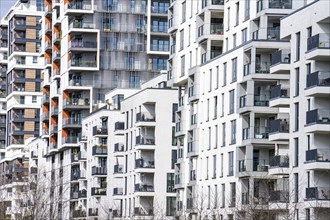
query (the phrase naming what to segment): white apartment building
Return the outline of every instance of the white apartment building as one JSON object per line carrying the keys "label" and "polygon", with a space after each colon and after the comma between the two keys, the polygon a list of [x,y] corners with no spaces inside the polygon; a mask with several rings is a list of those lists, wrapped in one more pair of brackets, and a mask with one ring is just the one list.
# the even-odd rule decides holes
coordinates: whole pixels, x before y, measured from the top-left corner
{"label": "white apartment building", "polygon": [[329,137],[330,131],[330,62],[330,11],[329,13],[330,3],[327,1],[316,1],[305,7],[287,16],[281,20],[281,39],[290,39],[291,65],[282,65],[279,70],[289,71],[290,75],[290,126],[289,141],[290,169],[290,187],[294,193],[294,197],[292,203],[296,203],[296,218],[315,219],[327,219],[330,213],[330,180],[329,176],[330,166],[330,141]]}
{"label": "white apartment building", "polygon": [[176,101],[177,90],[166,87],[166,74],[163,74],[143,85],[142,90],[123,100],[121,107],[121,111],[124,115],[124,147],[125,151],[123,156],[116,157],[117,165],[125,171],[117,176],[124,178],[124,190],[122,198],[122,208],[121,212],[124,219],[173,219],[175,212],[174,171],[174,165],[177,157],[174,120],[174,113],[177,107]]}
{"label": "white apartment building", "polygon": [[[297,219],[305,214],[312,219],[313,209],[300,204],[320,203],[316,198],[305,197],[305,186],[299,186],[299,191],[289,183],[294,177],[294,172],[305,172],[303,168],[305,154],[292,153],[294,147],[292,137],[301,134],[295,132],[292,119],[293,106],[291,101],[296,98],[292,90],[293,76],[290,72],[291,65],[302,65],[292,61],[293,42],[289,37],[295,24],[297,32],[302,29],[293,13],[290,29],[283,17],[304,6],[309,1],[173,1],[169,9],[169,32],[171,36],[171,54],[169,60],[168,83],[179,88],[179,108],[176,114],[176,135],[178,139],[178,160],[176,164],[177,219],[204,217],[210,219]],[[297,12],[309,19],[313,28],[313,34],[327,33],[329,12],[321,11],[317,13],[320,17],[312,19],[312,7],[328,8],[327,2],[320,1]],[[323,171],[318,170],[316,179],[306,189],[309,193],[326,191],[329,184],[323,174],[329,171],[328,163],[322,163]],[[316,108],[326,104],[328,89],[323,87],[323,98],[316,99]],[[321,149],[326,149],[326,131],[318,140],[324,140],[323,144],[317,142]],[[299,155],[301,167],[295,168],[292,155]],[[320,212],[329,210],[329,201],[322,201],[324,209],[316,209]],[[327,60],[328,46],[321,46],[327,48],[322,50],[321,59]],[[319,61],[318,71],[327,70],[328,65]],[[299,204],[291,199],[299,193]],[[327,42],[329,36],[325,34],[322,42]],[[299,179],[299,183],[307,181],[308,177]],[[305,78],[300,78],[300,85],[304,83]],[[314,214],[315,219],[324,217],[324,212],[318,218]],[[326,155],[319,149],[320,155]],[[324,132],[328,125],[323,125]],[[299,111],[307,110],[298,107]],[[325,124],[327,116],[324,117]]]}

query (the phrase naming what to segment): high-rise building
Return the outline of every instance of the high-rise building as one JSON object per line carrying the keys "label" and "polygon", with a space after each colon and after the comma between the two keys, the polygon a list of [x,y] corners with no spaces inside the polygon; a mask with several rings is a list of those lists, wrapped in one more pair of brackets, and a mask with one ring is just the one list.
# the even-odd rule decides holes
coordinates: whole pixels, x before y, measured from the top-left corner
{"label": "high-rise building", "polygon": [[[39,56],[40,41],[37,37],[40,30],[40,20],[43,15],[40,1],[18,1],[8,12],[2,20],[1,25],[1,69],[1,123],[2,121],[0,140],[1,144],[5,144],[5,150],[1,149],[1,159],[0,163],[1,181],[1,199],[4,203],[1,204],[2,210],[1,217],[13,219],[18,219],[22,217],[24,208],[27,204],[20,195],[25,191],[28,184],[28,170],[29,162],[24,155],[24,142],[30,138],[39,136],[39,129],[40,125],[39,121],[41,98],[41,70],[43,66],[42,60]],[[6,125],[6,131],[4,128],[4,121]]]}
{"label": "high-rise building", "polygon": [[[115,88],[126,88],[131,89],[140,88],[141,83],[147,81],[162,70],[166,70],[168,55],[167,10],[170,1],[155,1],[151,0],[131,1],[96,1],[92,0],[84,1],[79,0],[61,1],[55,1],[45,0],[45,14],[43,22],[42,38],[43,52],[45,63],[43,73],[44,80],[42,91],[43,95],[41,112],[42,128],[42,137],[47,143],[45,154],[48,159],[48,167],[54,166],[57,170],[63,167],[63,178],[70,178],[74,164],[71,161],[71,157],[79,147],[79,142],[82,137],[82,119],[88,116],[91,111],[96,110],[105,99],[105,94]],[[59,210],[65,220],[69,218],[71,207],[69,200],[65,200]],[[59,178],[54,174],[54,181]]]}
{"label": "high-rise building", "polygon": [[[329,144],[326,138],[329,129],[328,114],[325,106],[329,101],[329,92],[327,83],[329,67],[325,60],[329,60],[328,34],[329,30],[329,12],[320,10],[316,13],[316,8],[329,8],[329,3],[325,1],[318,1],[302,8],[312,1],[268,0],[249,1],[173,1],[169,9],[171,48],[168,76],[169,83],[179,88],[179,108],[176,114],[176,135],[182,145],[178,147],[178,159],[176,166],[177,217],[228,219],[295,219],[303,215],[307,218],[323,219],[330,208],[328,201],[327,193],[330,185],[326,175],[330,168],[328,163],[319,163],[327,160]],[[298,17],[304,17],[304,25],[298,25],[301,21]],[[303,143],[310,143],[302,148]]]}

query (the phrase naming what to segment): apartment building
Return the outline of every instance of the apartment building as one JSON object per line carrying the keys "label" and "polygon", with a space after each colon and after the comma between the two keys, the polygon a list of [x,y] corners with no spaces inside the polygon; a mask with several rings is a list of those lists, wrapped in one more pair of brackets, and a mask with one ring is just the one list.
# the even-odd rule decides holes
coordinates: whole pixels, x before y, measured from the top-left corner
{"label": "apartment building", "polygon": [[[25,2],[18,1],[7,13],[1,22],[1,50],[2,56],[1,64],[2,94],[5,99],[1,101],[2,111],[1,119],[6,120],[2,127],[2,133],[1,143],[6,146],[0,162],[1,178],[1,195],[3,199],[5,211],[1,213],[7,218],[18,219],[22,217],[25,204],[21,195],[26,190],[28,179],[28,170],[29,162],[24,155],[24,142],[30,138],[39,136],[39,109],[41,102],[41,70],[44,66],[39,57],[40,40],[35,37],[39,34],[40,27],[39,20],[43,17],[42,8],[36,1]],[[4,114],[8,115],[5,118]]]}
{"label": "apartment building", "polygon": [[[295,132],[293,117],[294,109],[302,115],[306,114],[306,109],[300,106],[309,106],[313,109],[313,101],[307,101],[305,97],[308,90],[300,87],[301,96],[297,97],[292,89],[295,80],[292,66],[309,66],[312,73],[314,63],[303,59],[297,64],[292,58],[295,33],[301,31],[302,26],[298,24],[298,17],[306,16],[307,24],[314,27],[309,37],[316,34],[315,38],[309,40],[314,46],[321,42],[323,48],[318,56],[321,61],[317,61],[315,72],[330,69],[324,61],[328,59],[327,33],[329,13],[324,11],[315,12],[312,7],[328,8],[327,2],[319,1],[295,13],[310,1],[172,1],[169,10],[169,30],[171,42],[171,54],[169,60],[168,83],[179,88],[179,107],[176,113],[176,136],[178,140],[178,159],[175,169],[175,186],[177,194],[177,210],[176,214],[178,219],[202,217],[220,219],[297,219],[302,216],[309,216],[322,219],[325,211],[329,210],[329,203],[324,201],[320,207],[321,195],[329,185],[324,174],[329,171],[328,163],[322,163],[323,169],[318,170],[314,181],[312,173],[306,174],[304,162],[316,162],[312,159],[305,160],[305,155],[292,149],[299,149],[297,141],[306,144],[306,130],[304,134]],[[311,142],[310,149],[317,155],[326,155],[328,145],[325,139],[328,127],[326,120],[327,116],[323,116],[324,122],[318,120],[320,113],[314,110],[309,117],[314,117],[313,121],[308,121],[307,125],[316,122],[322,125],[323,132],[317,132],[321,143],[316,142],[320,148],[317,152]],[[328,102],[327,96],[328,92],[327,87],[316,88],[321,97],[317,98],[315,108],[320,108]],[[306,186],[299,186],[299,190],[291,185],[296,177],[296,185],[312,180],[305,191],[314,195],[314,199],[304,194]],[[300,158],[299,166],[294,164],[292,155]],[[306,60],[309,52],[302,47],[298,47],[302,55],[306,53]],[[299,85],[306,83],[306,78],[299,77]],[[304,99],[298,106],[292,104],[299,98]],[[322,73],[322,82],[326,81],[328,73]],[[296,120],[303,124],[304,117],[298,116]],[[312,202],[317,208],[305,208]],[[292,199],[297,194],[299,203]],[[308,41],[306,36],[299,42]],[[314,18],[314,12],[319,16]],[[296,32],[292,33],[294,25]],[[322,114],[328,112],[321,110]]]}
{"label": "apartment building", "polygon": [[[45,8],[41,38],[43,47],[43,56],[45,63],[43,73],[44,80],[42,86],[43,99],[41,113],[42,117],[42,137],[48,141],[45,153],[48,158],[48,166],[58,169],[63,166],[68,168],[63,170],[63,178],[69,178],[63,182],[70,182],[71,176],[71,155],[79,149],[79,142],[82,138],[82,119],[88,116],[90,112],[100,107],[105,98],[105,94],[115,88],[129,88],[133,89],[140,88],[140,84],[150,79],[161,70],[166,70],[168,53],[167,13],[168,1],[96,1],[92,0],[86,1],[77,0],[63,1],[45,0],[44,4]],[[65,207],[61,207],[63,214],[62,218],[68,218],[71,208],[68,201]]]}
{"label": "apartment building", "polygon": [[121,178],[115,178],[116,172],[122,172],[119,168],[115,168],[116,158],[116,154],[122,155],[124,139],[122,133],[123,127],[121,123],[117,123],[118,120],[123,121],[125,116],[120,112],[121,101],[125,98],[139,91],[138,89],[116,89],[106,94],[107,104],[100,108],[94,111],[88,116],[82,120],[82,139],[80,142],[80,149],[74,150],[71,159],[72,164],[71,169],[70,207],[71,209],[70,217],[74,219],[87,218],[109,219],[113,216],[119,215],[118,211],[120,204],[115,200],[116,196],[121,195],[124,183]]}
{"label": "apartment building", "polygon": [[0,153],[0,160],[4,159],[5,155],[5,151],[6,127],[6,82],[8,58],[8,21],[4,20],[1,20],[0,31],[0,68],[1,66],[0,75],[1,80],[0,83],[1,84],[0,89],[1,93],[0,98],[0,107],[1,105],[0,114]]}
{"label": "apartment building", "polygon": [[[329,99],[330,91],[329,87],[330,77],[330,67],[329,63],[330,57],[330,14],[328,9],[330,5],[328,1],[316,1],[306,7],[289,15],[281,20],[281,39],[290,39],[291,66],[284,65],[276,68],[290,72],[290,103],[289,107],[290,121],[289,151],[290,159],[290,184],[294,197],[292,202],[298,203],[295,217],[302,217],[308,219],[327,219],[330,212],[330,181],[329,177],[330,165],[330,148],[329,143],[330,121]],[[298,18],[301,22],[297,22]]]}

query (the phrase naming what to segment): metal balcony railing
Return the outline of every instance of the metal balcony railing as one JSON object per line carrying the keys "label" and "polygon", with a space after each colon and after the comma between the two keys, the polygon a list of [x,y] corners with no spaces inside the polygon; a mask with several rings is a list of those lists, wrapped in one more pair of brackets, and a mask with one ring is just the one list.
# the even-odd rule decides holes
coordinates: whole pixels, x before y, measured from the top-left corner
{"label": "metal balcony railing", "polygon": [[283,133],[289,133],[289,119],[288,121],[285,119],[281,120],[283,119],[276,119],[278,120],[274,120],[270,121],[270,133],[278,133],[276,132]]}
{"label": "metal balcony railing", "polygon": [[330,110],[328,109],[313,109],[315,110],[307,111],[306,114],[306,125],[315,124],[330,124]]}
{"label": "metal balcony railing", "polygon": [[307,50],[309,53],[309,51],[317,48],[320,49],[330,49],[330,33],[321,33],[319,34],[318,34],[308,38],[307,41]]}
{"label": "metal balcony railing", "polygon": [[282,167],[288,168],[289,166],[289,156],[287,155],[277,155],[275,156],[271,159],[269,164],[271,168]]}

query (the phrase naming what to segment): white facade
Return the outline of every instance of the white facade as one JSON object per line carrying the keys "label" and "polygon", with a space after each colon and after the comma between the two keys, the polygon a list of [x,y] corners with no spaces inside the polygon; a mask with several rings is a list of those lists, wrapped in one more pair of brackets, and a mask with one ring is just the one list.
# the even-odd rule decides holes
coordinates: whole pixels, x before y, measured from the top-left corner
{"label": "white facade", "polygon": [[[173,26],[169,31],[176,52],[170,56],[168,78],[172,85],[179,87],[179,108],[176,114],[176,135],[182,144],[178,149],[178,160],[176,166],[177,214],[178,218],[190,217],[194,218],[201,217],[220,219],[260,219],[297,219],[295,208],[299,209],[300,216],[304,216],[305,211],[300,204],[293,203],[294,187],[288,187],[294,172],[292,158],[292,134],[298,135],[292,127],[291,99],[295,99],[292,90],[292,81],[289,64],[295,65],[290,47],[294,43],[287,38],[292,29],[285,21],[280,19],[305,5],[304,1],[186,1],[174,1],[169,10],[169,19],[174,10]],[[215,39],[223,41],[221,55],[212,59],[212,48],[205,51],[205,44],[213,43],[213,34],[224,35]],[[205,27],[211,25],[216,30],[217,25],[212,17],[212,12],[222,13],[224,31],[205,32]],[[313,33],[327,33],[326,24],[329,13],[320,11],[321,23]],[[320,176],[316,177],[322,182],[320,186],[329,186],[321,172]],[[303,13],[309,19],[312,12],[307,8],[296,13]],[[321,54],[319,59],[327,59],[328,49],[323,49]],[[300,201],[305,201],[304,189],[299,189]],[[295,23],[288,23],[299,30],[302,26]],[[327,102],[325,98],[321,98],[317,106]],[[320,62],[320,68],[329,68],[326,64]],[[304,78],[300,78],[300,85],[305,83]],[[316,26],[317,19],[313,17],[312,22]],[[302,165],[304,156],[299,154]],[[323,93],[329,94],[325,86]],[[299,22],[295,16],[292,21]],[[195,4],[199,7],[193,7],[189,4]],[[324,135],[319,140],[324,140]],[[178,13],[181,17],[175,17]]]}

